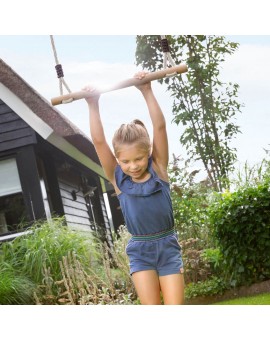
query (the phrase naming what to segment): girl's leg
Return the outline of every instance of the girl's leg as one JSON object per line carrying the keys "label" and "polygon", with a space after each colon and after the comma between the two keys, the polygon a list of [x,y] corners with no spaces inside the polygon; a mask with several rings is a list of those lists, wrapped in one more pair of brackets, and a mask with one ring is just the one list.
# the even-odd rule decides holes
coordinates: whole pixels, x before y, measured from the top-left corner
{"label": "girl's leg", "polygon": [[160,285],[163,297],[164,303],[166,305],[180,305],[184,304],[184,278],[183,274],[178,273],[180,274],[174,274],[170,275],[162,276],[159,277]]}
{"label": "girl's leg", "polygon": [[136,291],[139,297],[140,301],[142,305],[160,305],[161,303],[160,292],[160,287],[159,278],[156,271],[154,270],[148,270],[144,271],[139,271],[132,274],[132,278],[135,286]]}

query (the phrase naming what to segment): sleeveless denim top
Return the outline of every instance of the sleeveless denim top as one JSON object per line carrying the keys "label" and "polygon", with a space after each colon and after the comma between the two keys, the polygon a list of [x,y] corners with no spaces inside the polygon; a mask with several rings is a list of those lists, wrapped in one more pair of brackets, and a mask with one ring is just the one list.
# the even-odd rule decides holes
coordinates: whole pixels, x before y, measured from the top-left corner
{"label": "sleeveless denim top", "polygon": [[151,176],[147,181],[141,183],[133,182],[130,176],[124,174],[120,166],[117,166],[115,172],[116,183],[121,192],[118,196],[121,208],[128,231],[133,235],[146,235],[158,233],[167,229],[174,227],[174,222],[172,204],[170,194],[170,188],[168,183],[160,179],[152,167],[152,159],[150,156],[148,163],[148,170]]}

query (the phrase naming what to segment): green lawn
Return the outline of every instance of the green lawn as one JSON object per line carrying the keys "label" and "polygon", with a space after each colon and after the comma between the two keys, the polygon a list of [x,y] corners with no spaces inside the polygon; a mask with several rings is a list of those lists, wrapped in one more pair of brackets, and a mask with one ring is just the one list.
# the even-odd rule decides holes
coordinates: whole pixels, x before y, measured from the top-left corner
{"label": "green lawn", "polygon": [[232,300],[223,301],[218,303],[215,303],[215,305],[270,305],[270,293],[266,293],[262,294],[259,294],[259,295],[241,298],[237,298]]}

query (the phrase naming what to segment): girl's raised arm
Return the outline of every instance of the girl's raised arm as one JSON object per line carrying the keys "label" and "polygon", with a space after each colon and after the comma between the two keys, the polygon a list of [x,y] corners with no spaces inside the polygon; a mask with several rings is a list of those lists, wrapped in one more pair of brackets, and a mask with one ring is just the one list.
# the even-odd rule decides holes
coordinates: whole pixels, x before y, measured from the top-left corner
{"label": "girl's raised arm", "polygon": [[[99,97],[98,95],[94,97],[85,98],[88,104],[89,110],[90,132],[92,140],[104,171],[109,181],[115,186],[115,181],[114,172],[117,165],[116,159],[113,153],[106,140],[102,123],[100,116],[99,107]],[[83,89],[87,91],[92,91],[87,88]]]}
{"label": "girl's raised arm", "polygon": [[[145,84],[137,87],[142,93],[142,94],[146,102],[153,127],[153,143],[152,158],[158,172],[159,176],[163,179],[167,181],[168,179],[167,169],[169,160],[168,141],[166,127],[166,122],[162,111],[153,93],[150,82]],[[139,79],[144,77],[146,73],[145,72],[141,72],[136,75]]]}

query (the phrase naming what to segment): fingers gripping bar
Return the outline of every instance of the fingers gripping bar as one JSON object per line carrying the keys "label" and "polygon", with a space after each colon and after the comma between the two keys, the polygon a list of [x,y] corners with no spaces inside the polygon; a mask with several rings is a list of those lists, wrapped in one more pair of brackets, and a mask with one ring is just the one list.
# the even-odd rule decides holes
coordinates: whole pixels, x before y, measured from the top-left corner
{"label": "fingers gripping bar", "polygon": [[107,89],[100,92],[94,91],[90,93],[86,91],[81,91],[75,92],[60,96],[52,98],[51,101],[52,105],[55,106],[60,104],[72,102],[72,101],[81,99],[99,94],[116,90],[133,86],[138,86],[138,85],[146,83],[150,81],[161,79],[168,76],[179,74],[187,72],[187,67],[184,63],[180,65],[171,67],[158,71],[146,74],[146,76],[142,79],[132,78],[122,81],[115,85]]}

